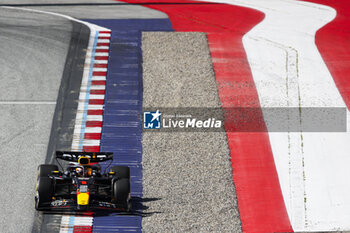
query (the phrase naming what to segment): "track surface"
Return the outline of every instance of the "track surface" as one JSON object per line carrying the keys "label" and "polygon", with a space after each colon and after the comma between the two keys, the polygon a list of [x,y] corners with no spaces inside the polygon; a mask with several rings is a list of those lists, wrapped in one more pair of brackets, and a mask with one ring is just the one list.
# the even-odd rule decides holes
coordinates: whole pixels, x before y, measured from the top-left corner
{"label": "track surface", "polygon": [[[11,1],[5,0],[1,0],[0,5],[5,4],[9,4],[13,6],[17,4],[21,4],[21,7],[26,7],[25,4],[28,4],[27,8],[58,13],[71,16],[72,17],[80,19],[125,19],[129,18],[133,19],[152,18],[168,18],[164,13],[152,10],[141,6],[135,5],[131,5],[119,4],[123,2],[121,2],[110,0],[71,0],[57,1],[48,0],[50,1],[40,0],[17,0]],[[103,5],[105,4],[116,4],[114,5]],[[77,4],[75,5],[70,5],[68,4]],[[63,4],[67,3],[67,5]]]}
{"label": "track surface", "polygon": [[[44,163],[58,91],[60,85],[68,48],[71,37],[71,22],[63,18],[28,12],[1,9],[1,34],[0,38],[2,43],[1,52],[1,71],[3,75],[0,107],[2,112],[1,121],[2,130],[1,137],[3,147],[1,155],[4,167],[1,172],[1,177],[7,177],[1,188],[1,202],[4,210],[1,214],[1,229],[8,229],[7,232],[30,232],[32,228],[34,212],[33,201],[37,165]],[[84,14],[86,7],[77,7],[71,12],[73,16],[88,18],[111,17],[127,17],[136,18],[143,15],[151,15],[148,17],[165,18],[164,14],[154,11],[137,6],[110,7],[108,12],[105,8],[90,7],[91,12]],[[45,10],[63,12],[70,11],[70,7],[64,7],[59,10],[51,8]],[[15,177],[11,174],[18,173],[18,167],[21,167],[22,171],[27,176]],[[19,1],[16,3],[43,3],[43,1]],[[1,1],[0,4],[14,4],[16,1]],[[38,7],[39,11],[45,9]]]}
{"label": "track surface", "polygon": [[72,25],[68,20],[40,14],[34,14],[16,10],[0,9],[0,26],[1,60],[0,64],[1,76],[0,110],[1,114],[0,119],[1,132],[0,136],[1,148],[0,155],[2,162],[2,168],[0,174],[2,178],[0,189],[0,201],[2,208],[0,215],[0,229],[10,232],[30,232],[33,223],[34,207],[33,200],[35,184],[36,168],[39,164],[44,162],[49,138],[53,114],[55,109],[56,100],[68,49]]}

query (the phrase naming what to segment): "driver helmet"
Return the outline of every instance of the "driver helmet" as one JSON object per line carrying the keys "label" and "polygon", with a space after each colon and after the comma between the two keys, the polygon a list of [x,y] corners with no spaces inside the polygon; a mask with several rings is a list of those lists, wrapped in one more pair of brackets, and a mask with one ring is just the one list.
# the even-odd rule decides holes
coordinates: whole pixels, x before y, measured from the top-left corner
{"label": "driver helmet", "polygon": [[78,176],[83,176],[83,169],[81,167],[77,167],[75,170]]}

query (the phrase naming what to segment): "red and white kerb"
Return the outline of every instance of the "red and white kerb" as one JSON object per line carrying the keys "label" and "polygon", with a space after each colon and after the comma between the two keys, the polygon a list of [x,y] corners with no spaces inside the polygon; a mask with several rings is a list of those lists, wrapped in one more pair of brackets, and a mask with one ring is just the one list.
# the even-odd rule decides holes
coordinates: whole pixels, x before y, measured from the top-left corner
{"label": "red and white kerb", "polygon": [[[111,32],[110,30],[93,25],[90,25],[91,33],[85,61],[84,69],[79,98],[78,109],[76,117],[75,125],[72,144],[72,151],[84,151],[89,152],[100,151],[100,145],[103,117],[104,104],[105,98],[106,80]],[[60,233],[87,232],[92,232],[93,226],[93,220],[92,213],[86,213],[88,216],[77,216],[71,215],[61,217]]]}

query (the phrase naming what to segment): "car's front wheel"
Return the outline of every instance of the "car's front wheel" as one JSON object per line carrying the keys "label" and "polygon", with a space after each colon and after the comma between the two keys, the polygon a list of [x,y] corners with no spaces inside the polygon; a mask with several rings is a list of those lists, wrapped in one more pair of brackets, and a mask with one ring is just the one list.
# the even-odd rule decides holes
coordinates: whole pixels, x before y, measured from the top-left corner
{"label": "car's front wheel", "polygon": [[115,173],[114,177],[115,176],[119,179],[130,179],[130,168],[126,166],[112,166],[109,170],[110,172],[114,172]]}
{"label": "car's front wheel", "polygon": [[123,208],[127,211],[130,211],[131,207],[130,196],[130,181],[131,180],[123,178],[125,179],[122,179],[114,181],[113,185],[113,189],[112,202],[113,203]]}

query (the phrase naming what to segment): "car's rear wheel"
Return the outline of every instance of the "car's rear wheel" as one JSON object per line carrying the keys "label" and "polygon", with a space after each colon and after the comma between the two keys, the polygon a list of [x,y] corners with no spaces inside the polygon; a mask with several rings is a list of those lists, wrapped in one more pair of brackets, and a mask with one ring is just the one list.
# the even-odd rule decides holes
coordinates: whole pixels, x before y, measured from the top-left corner
{"label": "car's rear wheel", "polygon": [[45,209],[49,207],[52,200],[53,192],[53,186],[51,178],[47,177],[38,177],[36,190],[35,201],[35,207],[37,210],[41,210]]}
{"label": "car's rear wheel", "polygon": [[109,170],[110,172],[114,172],[116,177],[119,179],[130,179],[130,168],[126,166],[112,166]]}
{"label": "car's rear wheel", "polygon": [[50,175],[52,171],[58,170],[58,169],[57,165],[52,165],[42,164],[44,165],[39,165],[37,171],[37,180],[35,198],[35,207],[37,210],[41,210],[46,208],[49,207],[51,200],[52,202],[53,190],[53,186],[52,179],[48,177]]}
{"label": "car's rear wheel", "polygon": [[116,204],[116,205],[121,207],[125,209],[126,211],[130,211],[131,206],[130,199],[130,181],[131,180],[123,178],[125,179],[122,179],[114,181],[113,186],[113,192],[112,203]]}

